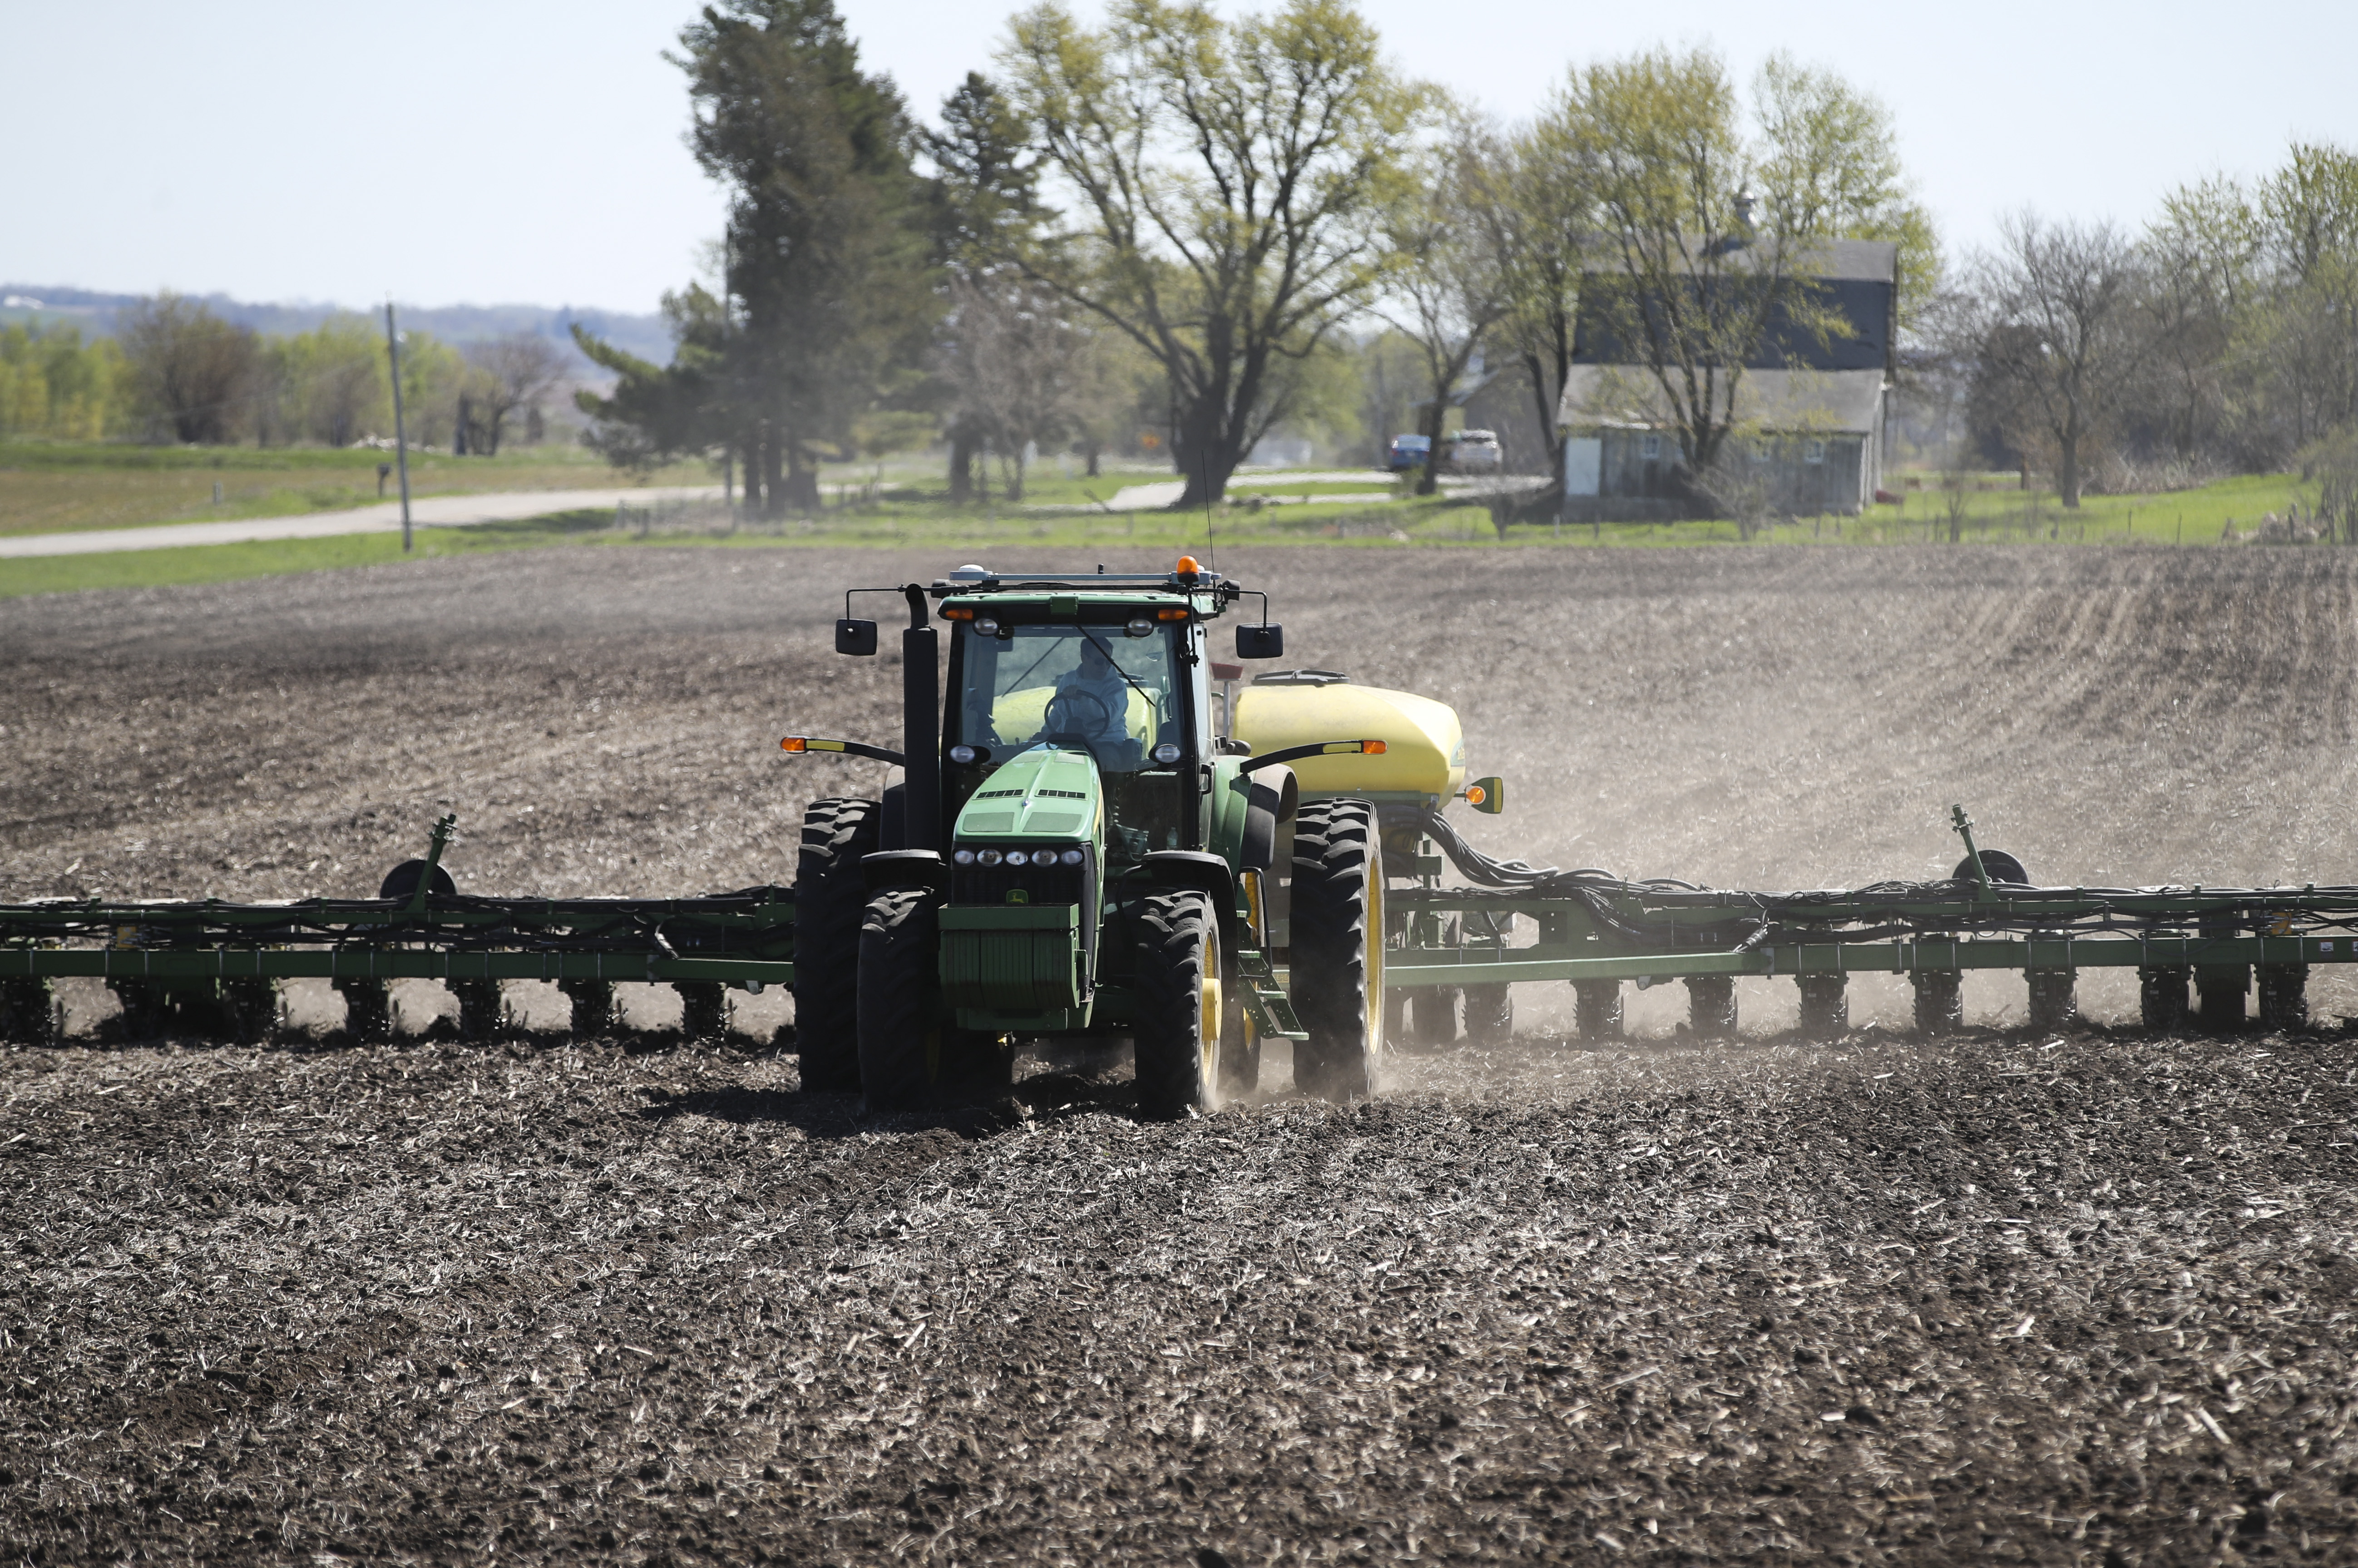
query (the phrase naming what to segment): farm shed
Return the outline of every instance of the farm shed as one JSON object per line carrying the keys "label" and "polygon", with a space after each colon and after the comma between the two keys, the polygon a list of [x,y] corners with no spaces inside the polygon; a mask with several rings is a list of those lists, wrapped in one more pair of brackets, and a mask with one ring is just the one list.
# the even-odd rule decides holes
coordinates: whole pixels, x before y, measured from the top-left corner
{"label": "farm shed", "polygon": [[[1738,434],[1729,437],[1728,450],[1765,489],[1768,509],[1781,513],[1857,512],[1871,501],[1883,478],[1884,428],[1888,386],[1882,371],[1747,370],[1742,373],[1734,406]],[[1566,500],[1577,519],[1671,515],[1689,503],[1677,429],[1648,373],[1627,367],[1582,365],[1571,368],[1557,419],[1566,445]]]}
{"label": "farm shed", "polygon": [[[1734,483],[1754,487],[1767,509],[1784,513],[1856,512],[1871,502],[1882,481],[1897,330],[1898,246],[1885,242],[1835,241],[1815,247],[1793,270],[1806,280],[1798,297],[1771,302],[1758,341],[1738,370],[1728,456],[1736,458]],[[1653,371],[1614,330],[1634,329],[1616,276],[1602,269],[1588,277],[1575,329],[1574,357],[1557,407],[1557,438],[1564,442],[1566,516],[1576,520],[1665,518],[1711,507],[1684,470],[1676,418]],[[1701,261],[1685,309],[1711,314],[1715,300],[1734,299],[1768,253],[1742,248]],[[1665,314],[1649,298],[1635,319],[1660,322]]]}

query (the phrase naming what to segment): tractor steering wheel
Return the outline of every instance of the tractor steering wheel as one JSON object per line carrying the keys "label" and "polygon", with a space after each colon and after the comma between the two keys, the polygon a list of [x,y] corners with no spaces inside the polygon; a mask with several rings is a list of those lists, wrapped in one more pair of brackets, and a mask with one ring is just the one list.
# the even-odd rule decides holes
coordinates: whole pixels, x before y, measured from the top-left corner
{"label": "tractor steering wheel", "polygon": [[[1069,687],[1060,688],[1049,703],[1044,716],[1043,740],[1070,737],[1087,745],[1091,729],[1100,731],[1115,724],[1113,710],[1102,696],[1081,688]],[[1076,703],[1085,703],[1096,708],[1097,719],[1091,723],[1073,710]]]}

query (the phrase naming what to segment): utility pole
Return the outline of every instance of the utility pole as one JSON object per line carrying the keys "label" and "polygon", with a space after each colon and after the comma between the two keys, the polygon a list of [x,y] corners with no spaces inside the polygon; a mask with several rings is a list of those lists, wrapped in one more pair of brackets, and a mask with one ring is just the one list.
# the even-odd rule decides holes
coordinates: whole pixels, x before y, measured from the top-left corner
{"label": "utility pole", "polygon": [[396,461],[398,469],[401,504],[403,547],[405,553],[412,552],[413,545],[409,481],[407,473],[406,429],[402,395],[402,380],[399,338],[395,326],[394,304],[388,299],[385,308],[386,328],[396,427]]}

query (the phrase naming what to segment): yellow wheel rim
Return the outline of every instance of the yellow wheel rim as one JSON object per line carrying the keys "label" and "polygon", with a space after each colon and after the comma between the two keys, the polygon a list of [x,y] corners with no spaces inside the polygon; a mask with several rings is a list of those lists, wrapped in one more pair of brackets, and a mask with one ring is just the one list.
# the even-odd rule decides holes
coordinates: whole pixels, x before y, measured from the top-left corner
{"label": "yellow wheel rim", "polygon": [[1199,989],[1199,1068],[1207,1103],[1217,1092],[1223,995],[1219,971],[1219,951],[1216,934],[1207,930],[1203,946],[1202,980]]}

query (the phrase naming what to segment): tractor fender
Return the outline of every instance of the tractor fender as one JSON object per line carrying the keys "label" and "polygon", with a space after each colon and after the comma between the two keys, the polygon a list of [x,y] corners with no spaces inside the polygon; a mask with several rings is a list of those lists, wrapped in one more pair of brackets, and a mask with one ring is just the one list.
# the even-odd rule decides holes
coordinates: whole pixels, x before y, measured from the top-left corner
{"label": "tractor fender", "polygon": [[1239,770],[1234,759],[1222,759],[1217,767],[1208,847],[1238,870],[1275,871],[1282,876],[1289,864],[1291,827],[1301,795],[1294,771],[1281,764],[1249,773]]}
{"label": "tractor fender", "polygon": [[937,899],[949,896],[949,868],[941,854],[936,850],[899,849],[868,853],[860,862],[869,894],[895,891],[918,890],[932,892]]}
{"label": "tractor fender", "polygon": [[1169,850],[1149,853],[1142,866],[1157,888],[1198,890],[1209,896],[1223,943],[1229,951],[1255,945],[1244,931],[1238,914],[1236,871],[1223,856],[1204,851]]}
{"label": "tractor fender", "polygon": [[1205,892],[1220,910],[1233,906],[1235,896],[1235,875],[1228,862],[1220,855],[1196,850],[1165,850],[1148,853],[1142,863],[1151,880],[1158,888],[1190,889]]}
{"label": "tractor fender", "polygon": [[1265,871],[1279,863],[1277,857],[1282,840],[1291,836],[1281,830],[1292,824],[1299,800],[1299,786],[1292,769],[1280,765],[1249,775],[1248,795],[1237,863],[1240,870]]}

